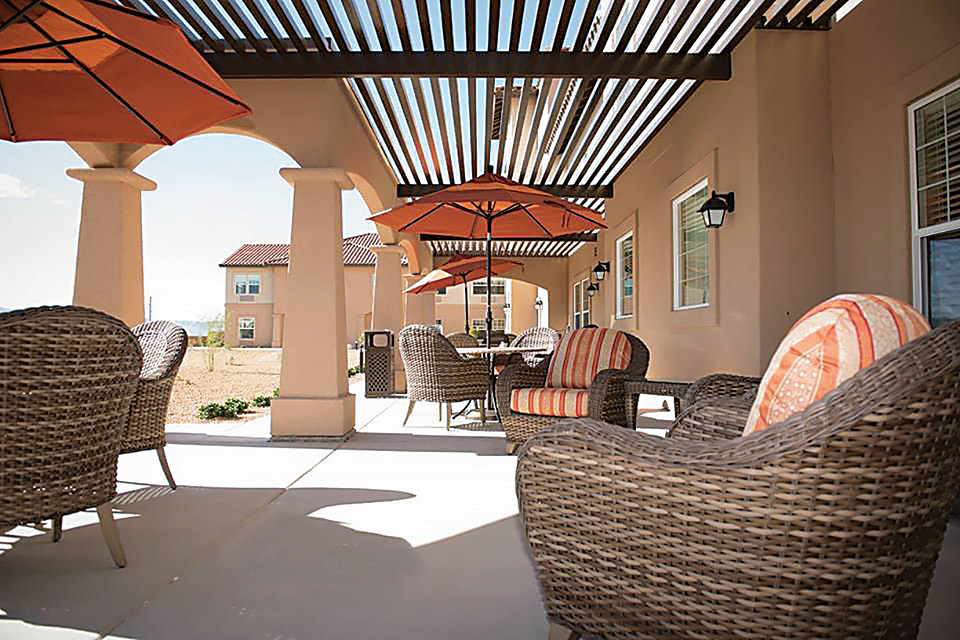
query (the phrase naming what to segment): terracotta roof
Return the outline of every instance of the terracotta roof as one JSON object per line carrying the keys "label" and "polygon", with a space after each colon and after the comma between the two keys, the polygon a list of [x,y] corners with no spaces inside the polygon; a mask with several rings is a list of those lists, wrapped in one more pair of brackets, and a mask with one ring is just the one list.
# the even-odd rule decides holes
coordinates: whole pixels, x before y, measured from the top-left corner
{"label": "terracotta roof", "polygon": [[[224,267],[255,267],[287,265],[289,261],[289,244],[245,244],[224,260],[219,266]],[[372,266],[376,264],[376,256],[369,248],[381,245],[378,233],[372,232],[344,238],[343,243],[343,258],[345,266]],[[401,262],[406,265],[406,257],[402,255]]]}

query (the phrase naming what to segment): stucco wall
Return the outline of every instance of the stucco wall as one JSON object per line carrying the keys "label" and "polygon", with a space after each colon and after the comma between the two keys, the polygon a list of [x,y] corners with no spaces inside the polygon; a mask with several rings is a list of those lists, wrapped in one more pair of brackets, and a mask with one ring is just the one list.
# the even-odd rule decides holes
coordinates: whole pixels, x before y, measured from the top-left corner
{"label": "stucco wall", "polygon": [[[600,234],[595,258],[592,245],[586,245],[569,261],[569,283],[582,276],[600,259],[613,261],[616,237],[633,227],[635,240],[635,288],[633,317],[613,321],[616,326],[636,332],[651,349],[651,376],[688,380],[718,370],[755,374],[760,370],[759,342],[759,215],[757,101],[757,39],[753,33],[734,51],[732,80],[704,84],[638,156],[615,184],[615,197],[606,202],[609,230]],[[719,232],[711,231],[716,260],[711,308],[706,311],[673,311],[672,200],[704,177],[710,178],[710,188],[736,191],[738,209]],[[615,287],[611,277],[592,302],[592,321],[608,327],[615,305]]]}
{"label": "stucco wall", "polygon": [[[225,307],[225,333],[224,340],[228,347],[246,346],[265,347],[272,346],[273,330],[273,305],[269,303],[227,303]],[[253,341],[245,340],[240,340],[238,330],[239,318],[251,317],[255,319],[255,337]]]}
{"label": "stucco wall", "polygon": [[906,106],[960,75],[960,2],[953,0],[868,0],[835,26],[828,39],[836,184],[835,191],[837,288],[842,291],[865,291],[888,294],[906,300],[911,300],[909,161]]}
{"label": "stucco wall", "polygon": [[370,266],[346,266],[344,270],[345,286],[345,300],[347,338],[350,343],[363,339],[363,332],[368,328],[366,324],[370,319],[373,303],[373,276],[374,268]]}

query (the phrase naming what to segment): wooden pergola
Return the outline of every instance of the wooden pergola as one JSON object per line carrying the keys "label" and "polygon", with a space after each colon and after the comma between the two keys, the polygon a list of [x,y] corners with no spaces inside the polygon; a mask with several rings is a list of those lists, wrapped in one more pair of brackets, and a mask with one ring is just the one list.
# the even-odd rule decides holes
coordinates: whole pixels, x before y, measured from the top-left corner
{"label": "wooden pergola", "polygon": [[613,183],[644,146],[702,83],[730,79],[732,51],[752,28],[828,30],[836,13],[851,0],[602,0],[402,0],[116,0],[128,6],[168,18],[180,26],[211,64],[226,78],[343,78],[398,182],[398,196],[415,196],[480,175],[487,166],[515,181],[538,186],[591,208],[602,208],[604,198],[613,197]]}

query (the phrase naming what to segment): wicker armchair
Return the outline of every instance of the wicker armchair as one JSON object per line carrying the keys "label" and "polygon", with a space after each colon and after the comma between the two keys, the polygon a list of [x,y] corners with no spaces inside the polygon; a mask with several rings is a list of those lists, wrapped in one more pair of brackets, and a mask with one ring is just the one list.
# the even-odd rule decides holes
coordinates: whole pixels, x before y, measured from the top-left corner
{"label": "wicker armchair", "polygon": [[116,496],[117,460],[125,423],[135,391],[143,359],[135,336],[118,320],[97,311],[76,307],[45,307],[0,314],[0,521],[0,529],[50,519],[54,521],[53,540],[60,540],[62,515],[96,507],[105,541],[118,567],[127,563],[109,502]]}
{"label": "wicker armchair", "polygon": [[687,407],[665,439],[587,420],[563,422],[529,440],[520,453],[516,480],[521,514],[554,637],[647,638],[915,638],[960,477],[960,321],[943,326],[876,361],[805,410],[770,428],[739,438],[745,418],[739,398],[717,399]]}
{"label": "wicker armchair", "polygon": [[[508,453],[513,453],[519,445],[536,433],[560,420],[567,420],[571,418],[516,412],[511,405],[513,390],[547,387],[548,376],[551,361],[560,353],[559,345],[555,352],[534,366],[523,363],[514,363],[506,366],[498,378],[496,386],[497,405],[506,437],[506,448]],[[607,422],[627,426],[625,383],[632,380],[642,380],[646,373],[649,361],[649,350],[641,340],[627,332],[617,332],[626,338],[629,344],[630,356],[629,364],[623,369],[605,369],[598,372],[589,386],[587,411],[589,417]],[[576,329],[570,335],[589,329]]]}
{"label": "wicker armchair", "polygon": [[469,334],[461,332],[457,333],[451,333],[446,336],[447,340],[456,348],[461,348],[478,347],[479,343],[477,339]]}
{"label": "wicker armchair", "polygon": [[481,420],[485,421],[482,402],[486,396],[489,380],[484,359],[462,357],[450,341],[429,325],[408,325],[399,332],[399,348],[406,374],[409,405],[403,424],[407,422],[417,401],[439,402],[442,415],[443,403],[447,406],[446,427],[450,428],[452,402],[478,400],[481,412]]}
{"label": "wicker armchair", "polygon": [[121,454],[152,449],[156,450],[162,468],[171,489],[177,488],[165,455],[166,434],[165,429],[167,411],[176,375],[185,355],[188,342],[186,331],[175,323],[164,321],[151,321],[134,327],[132,331],[139,341],[143,354],[143,365],[121,448]]}

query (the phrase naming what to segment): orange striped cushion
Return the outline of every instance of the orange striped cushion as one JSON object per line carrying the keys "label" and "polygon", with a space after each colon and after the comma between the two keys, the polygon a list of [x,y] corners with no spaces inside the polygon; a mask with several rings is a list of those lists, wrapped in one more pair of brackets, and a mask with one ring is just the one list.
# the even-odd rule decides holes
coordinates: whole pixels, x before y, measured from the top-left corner
{"label": "orange striped cushion", "polygon": [[544,416],[567,417],[583,417],[588,416],[588,389],[536,388],[521,388],[512,390],[511,397],[511,412]]}
{"label": "orange striped cushion", "polygon": [[881,357],[930,330],[930,325],[920,313],[909,305],[888,297],[862,294],[846,294],[836,296],[813,308],[795,323],[779,346],[762,380],[743,435],[764,429],[804,409],[862,369]]}
{"label": "orange striped cushion", "polygon": [[623,332],[604,328],[583,328],[567,332],[560,341],[550,362],[546,386],[557,388],[588,388],[598,372],[607,369],[625,369],[630,363],[630,345]]}

